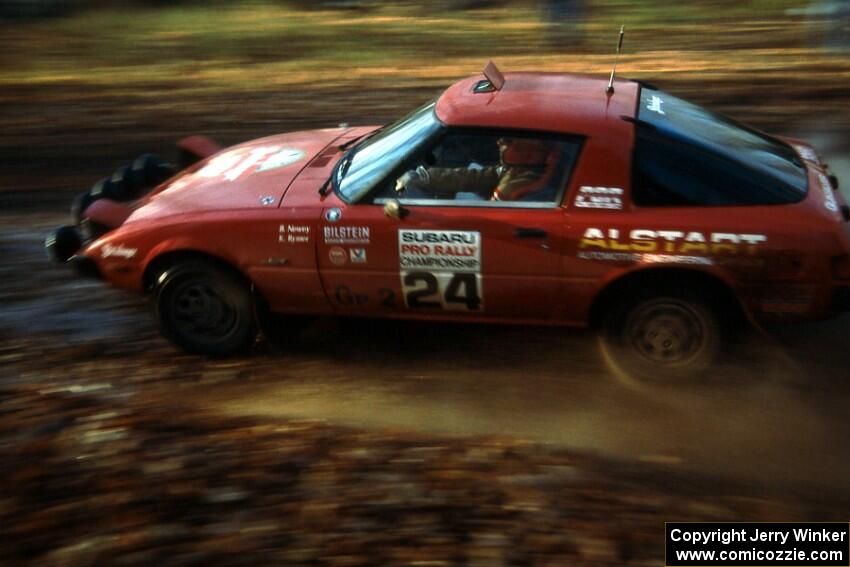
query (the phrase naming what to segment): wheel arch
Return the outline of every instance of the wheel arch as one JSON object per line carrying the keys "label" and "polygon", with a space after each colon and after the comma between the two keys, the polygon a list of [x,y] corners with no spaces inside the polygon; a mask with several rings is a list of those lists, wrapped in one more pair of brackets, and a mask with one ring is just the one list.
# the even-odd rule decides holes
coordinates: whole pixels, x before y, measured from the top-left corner
{"label": "wheel arch", "polygon": [[149,260],[143,272],[142,279],[142,284],[144,291],[149,292],[157,285],[159,276],[183,263],[194,261],[206,262],[232,274],[250,288],[254,294],[259,293],[252,281],[246,274],[224,258],[208,252],[196,249],[173,249],[161,253]]}
{"label": "wheel arch", "polygon": [[590,308],[588,321],[591,328],[599,328],[604,318],[606,310],[624,297],[635,294],[637,290],[657,289],[661,290],[677,287],[699,292],[714,306],[721,310],[721,314],[732,323],[736,324],[746,321],[752,321],[751,314],[729,283],[716,274],[705,271],[681,267],[660,267],[646,268],[629,272],[609,282],[595,295]]}

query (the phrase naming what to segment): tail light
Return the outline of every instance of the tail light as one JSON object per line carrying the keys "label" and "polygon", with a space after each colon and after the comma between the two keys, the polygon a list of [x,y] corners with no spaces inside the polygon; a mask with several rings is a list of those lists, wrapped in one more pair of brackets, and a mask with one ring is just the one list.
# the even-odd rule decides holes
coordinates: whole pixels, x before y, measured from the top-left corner
{"label": "tail light", "polygon": [[850,255],[835,256],[832,261],[832,274],[834,279],[841,280],[850,280]]}

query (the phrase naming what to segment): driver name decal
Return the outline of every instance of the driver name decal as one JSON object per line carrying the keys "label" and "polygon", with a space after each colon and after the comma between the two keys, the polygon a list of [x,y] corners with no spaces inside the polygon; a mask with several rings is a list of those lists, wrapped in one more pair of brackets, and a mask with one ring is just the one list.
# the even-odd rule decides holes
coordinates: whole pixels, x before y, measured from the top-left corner
{"label": "driver name decal", "polygon": [[482,310],[481,261],[481,238],[479,232],[470,231],[418,230],[399,229],[399,257],[402,292],[407,308],[441,309],[459,311]]}
{"label": "driver name decal", "polygon": [[279,224],[278,243],[307,244],[310,240],[310,226],[305,225]]}

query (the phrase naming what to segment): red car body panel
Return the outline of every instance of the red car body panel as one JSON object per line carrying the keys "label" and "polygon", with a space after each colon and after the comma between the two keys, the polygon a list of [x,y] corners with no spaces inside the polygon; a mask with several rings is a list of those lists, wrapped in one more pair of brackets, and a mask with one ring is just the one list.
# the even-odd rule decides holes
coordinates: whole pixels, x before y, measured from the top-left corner
{"label": "red car body panel", "polygon": [[[831,315],[834,288],[850,285],[850,281],[835,278],[834,261],[850,255],[850,226],[839,209],[847,203],[829,185],[824,168],[811,147],[798,140],[789,141],[808,165],[809,190],[801,202],[786,205],[640,208],[630,200],[635,117],[640,85],[617,79],[613,94],[606,94],[607,79],[570,75],[508,73],[502,91],[471,94],[481,76],[468,78],[450,87],[437,101],[436,116],[448,126],[542,130],[580,135],[585,141],[560,206],[549,208],[411,206],[403,221],[386,217],[380,204],[347,204],[335,193],[318,193],[342,154],[338,146],[373,131],[375,127],[319,130],[269,137],[223,150],[173,179],[139,204],[122,226],[89,244],[81,253],[95,260],[103,276],[117,287],[142,291],[146,269],[167,254],[193,252],[215,257],[238,269],[253,283],[275,312],[583,325],[589,322],[592,306],[603,290],[626,275],[660,268],[706,274],[730,289],[749,313],[760,318],[813,319]],[[401,230],[480,232],[482,306],[471,311],[445,305],[431,309],[411,309],[401,291],[399,240]],[[580,187],[622,187],[623,208],[612,210],[576,207]],[[542,238],[518,238],[520,230],[544,231]]]}
{"label": "red car body panel", "polygon": [[[286,190],[301,170],[305,168],[310,160],[340,136],[345,130],[336,128],[273,136],[252,141],[228,148],[212,156],[156,193],[145,205],[135,210],[127,222],[140,221],[155,217],[185,213],[201,213],[218,210],[238,210],[262,207],[261,198],[270,196],[275,204],[279,203]],[[272,161],[267,169],[259,170],[262,166],[283,153],[277,164]]]}

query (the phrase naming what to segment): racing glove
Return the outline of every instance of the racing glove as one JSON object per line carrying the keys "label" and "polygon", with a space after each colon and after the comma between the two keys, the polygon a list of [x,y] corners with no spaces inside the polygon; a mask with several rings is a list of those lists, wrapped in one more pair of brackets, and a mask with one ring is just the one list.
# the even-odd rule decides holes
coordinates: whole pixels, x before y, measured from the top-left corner
{"label": "racing glove", "polygon": [[428,185],[430,180],[430,176],[426,168],[420,165],[416,169],[407,171],[397,179],[395,186],[395,191],[400,194],[404,192],[406,189],[415,188],[421,188]]}

